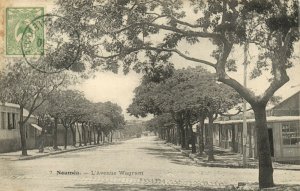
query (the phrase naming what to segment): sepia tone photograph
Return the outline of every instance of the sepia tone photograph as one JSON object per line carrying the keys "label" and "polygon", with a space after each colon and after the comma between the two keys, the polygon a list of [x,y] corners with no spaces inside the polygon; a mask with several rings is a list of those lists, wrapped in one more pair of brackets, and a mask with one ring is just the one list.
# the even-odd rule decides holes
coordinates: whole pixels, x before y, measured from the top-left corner
{"label": "sepia tone photograph", "polygon": [[0,191],[176,191],[300,191],[300,9],[299,0],[79,0],[0,0]]}

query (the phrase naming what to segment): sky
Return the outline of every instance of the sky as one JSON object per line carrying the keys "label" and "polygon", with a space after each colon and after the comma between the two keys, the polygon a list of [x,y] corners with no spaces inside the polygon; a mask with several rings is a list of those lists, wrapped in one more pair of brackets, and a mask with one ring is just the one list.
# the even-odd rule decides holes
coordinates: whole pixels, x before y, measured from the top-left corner
{"label": "sky", "polygon": [[140,83],[141,79],[141,75],[136,73],[132,71],[125,75],[121,73],[117,74],[108,71],[104,72],[97,72],[94,78],[89,79],[85,80],[74,88],[83,91],[87,98],[93,102],[101,102],[110,101],[116,103],[122,107],[124,116],[128,120],[133,119],[137,119],[135,117],[131,117],[126,113],[126,109],[131,102],[134,95],[133,91]]}
{"label": "sky", "polygon": [[[135,118],[126,113],[126,109],[131,102],[134,96],[133,90],[140,84],[142,75],[131,71],[128,75],[123,75],[122,72],[115,74],[111,72],[105,72],[96,72],[95,77],[85,80],[80,84],[76,86],[76,89],[83,91],[87,98],[94,102],[100,102],[111,101],[117,103],[123,108],[124,115],[127,120]],[[6,7],[39,6],[45,6],[47,12],[53,8],[53,0],[6,0],[4,1],[0,0],[0,12],[1,10],[0,19],[0,43],[0,60],[3,59],[4,52],[5,32],[5,20],[4,15]],[[275,95],[278,95],[286,98],[300,90],[300,69],[299,58],[294,68],[287,70],[290,77],[290,81],[277,91]],[[189,55],[208,60],[213,61],[210,54],[214,47],[208,40],[202,40],[196,45],[192,46],[182,43],[179,45],[179,49],[183,51],[189,51]],[[267,86],[268,75],[265,75],[260,78],[248,82],[248,87],[258,94],[263,92]],[[185,60],[185,59],[175,55],[172,60],[176,68],[193,67],[200,64]],[[229,74],[240,82],[242,82],[243,77],[243,72]],[[236,50],[235,54],[238,63],[242,63],[243,53]],[[298,44],[296,47],[297,56],[300,52],[300,45]],[[256,54],[255,50],[250,48],[250,53],[255,56]],[[154,41],[160,41],[160,37],[158,35],[157,39],[151,39]],[[192,14],[187,17],[187,19],[194,19]],[[210,71],[214,72],[211,68]]]}

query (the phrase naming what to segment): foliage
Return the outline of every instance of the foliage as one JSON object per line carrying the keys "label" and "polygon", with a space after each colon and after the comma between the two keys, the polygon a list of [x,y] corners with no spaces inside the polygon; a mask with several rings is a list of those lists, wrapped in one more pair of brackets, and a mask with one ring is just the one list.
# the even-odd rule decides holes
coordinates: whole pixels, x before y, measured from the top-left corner
{"label": "foliage", "polygon": [[125,137],[130,138],[134,136],[135,137],[142,134],[142,132],[146,130],[145,122],[144,122],[137,120],[129,120],[128,122],[127,120],[123,130],[122,129],[122,133]]}
{"label": "foliage", "polygon": [[48,106],[47,110],[50,116],[54,117],[58,117],[65,126],[68,127],[72,124],[79,121],[85,117],[92,113],[91,107],[91,103],[85,98],[82,92],[75,90],[64,90],[60,91],[56,91],[55,93],[48,102]]}
{"label": "foliage", "polygon": [[[129,106],[128,111],[131,115],[143,117],[150,113],[155,115],[159,115],[163,113],[168,113],[173,114],[174,119],[176,113],[192,111],[195,116],[202,113],[203,114],[209,111],[215,114],[221,114],[227,112],[227,110],[233,108],[240,100],[238,95],[234,90],[223,84],[217,84],[213,75],[199,66],[195,68],[179,69],[174,71],[173,76],[160,83],[156,83],[152,82],[148,83],[142,83],[135,91],[135,96],[131,105]],[[196,117],[194,120],[197,121]]]}
{"label": "foliage", "polygon": [[110,102],[105,102],[103,103],[99,102],[93,104],[94,110],[93,114],[91,116],[90,120],[94,125],[100,129],[106,134],[107,134],[111,131],[118,129],[122,129],[125,124],[124,116],[123,116],[121,107],[114,103]]}
{"label": "foliage", "polygon": [[[127,71],[131,68],[138,71],[146,65],[153,65],[149,68],[159,68],[158,66],[169,64],[168,60],[175,54],[189,60],[208,65],[216,69],[217,79],[234,88],[252,105],[257,101],[266,104],[278,88],[288,81],[286,69],[292,66],[293,48],[295,44],[299,39],[298,22],[298,4],[296,0],[291,1],[279,0],[273,3],[267,0],[261,1],[241,1],[231,0],[227,1],[215,0],[192,0],[188,2],[180,0],[152,1],[102,1],[86,0],[77,2],[58,1],[59,8],[58,12],[73,22],[74,26],[86,36],[87,40],[83,44],[83,55],[90,57],[93,61],[92,65],[96,67],[100,65],[107,69],[117,70],[122,62]],[[255,97],[251,90],[244,87],[237,81],[227,76],[227,71],[237,71],[237,58],[233,58],[234,48],[238,49],[243,45],[249,43],[260,53],[257,59],[249,64],[255,65],[251,77],[254,78],[260,75],[266,70],[270,71],[273,77],[270,81],[270,86],[263,95]],[[180,44],[185,43],[198,46],[203,38],[209,39],[216,48],[211,54],[214,59],[213,62],[190,56],[187,52],[180,51]]]}
{"label": "foliage", "polygon": [[174,125],[174,121],[170,113],[163,113],[163,114],[156,116],[148,121],[147,121],[145,125],[147,130],[155,132],[158,132],[159,129],[170,126]]}
{"label": "foliage", "polygon": [[49,99],[53,92],[60,88],[60,86],[65,85],[68,81],[66,75],[62,74],[46,74],[38,72],[34,70],[30,67],[21,61],[16,61],[18,62],[8,64],[5,70],[2,71],[0,75],[0,90],[1,88],[0,95],[2,102],[9,102],[19,104],[21,108],[26,108],[29,112],[27,118],[23,121],[26,122],[34,111],[40,107],[47,99]]}

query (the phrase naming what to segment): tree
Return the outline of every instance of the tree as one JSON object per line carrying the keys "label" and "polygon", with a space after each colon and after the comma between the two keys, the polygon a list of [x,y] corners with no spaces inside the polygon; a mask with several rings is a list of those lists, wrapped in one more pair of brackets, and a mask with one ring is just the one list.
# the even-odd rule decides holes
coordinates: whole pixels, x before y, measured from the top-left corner
{"label": "tree", "polygon": [[[90,108],[90,114],[83,117],[80,121],[82,124],[86,124],[88,129],[88,137],[91,145],[92,136],[93,136],[94,144],[99,144],[100,140],[100,135],[101,137],[103,132],[107,138],[110,133],[110,137],[109,138],[111,142],[112,140],[113,132],[118,129],[122,129],[124,125],[124,116],[122,115],[122,111],[121,107],[116,104],[109,101],[104,103],[100,102],[96,103],[91,103]],[[84,140],[85,146],[86,144],[86,129],[84,125],[82,127]],[[97,134],[97,140],[96,137],[96,132]]]}
{"label": "tree", "polygon": [[42,115],[49,115],[54,121],[52,129],[53,149],[58,150],[57,135],[59,119],[60,114],[60,110],[56,110],[59,108],[60,108],[62,103],[58,101],[57,96],[59,91],[54,91],[52,95],[43,105],[44,107],[41,108],[41,111],[36,111],[42,113]]}
{"label": "tree", "polygon": [[[289,80],[286,70],[292,66],[293,49],[299,38],[298,22],[299,6],[296,0],[289,1],[279,0],[272,2],[267,0],[257,1],[246,0],[242,1],[232,0],[193,0],[189,2],[178,0],[156,1],[144,1],[126,0],[124,1],[104,1],[100,4],[96,1],[78,1],[74,2],[58,1],[60,8],[59,12],[69,18],[73,18],[74,26],[89,34],[89,43],[85,44],[87,50],[82,53],[103,62],[96,62],[101,64],[105,62],[109,68],[118,68],[119,60],[124,61],[123,67],[128,68],[132,65],[134,69],[140,68],[143,62],[139,58],[147,58],[155,52],[162,54],[176,54],[188,60],[209,66],[215,69],[218,81],[225,83],[237,91],[253,108],[256,122],[259,165],[259,187],[263,188],[273,186],[273,173],[265,114],[266,106],[273,94]],[[255,66],[251,76],[256,77],[268,70],[272,76],[269,80],[269,87],[259,96],[228,75],[228,71],[239,69],[233,54],[235,49],[239,49],[246,44],[254,48],[255,52],[259,52],[257,59],[247,63]],[[181,50],[179,46],[181,41],[194,45],[199,45],[203,39],[209,39],[215,47],[212,56],[216,59],[212,61],[194,57]],[[99,41],[104,43],[99,44],[92,43]],[[188,18],[196,18],[194,21]],[[161,38],[156,38],[159,34]]]}
{"label": "tree", "polygon": [[[96,141],[99,145],[100,141],[100,137],[102,142],[102,135],[105,131],[107,135],[110,128],[111,122],[110,118],[106,115],[106,111],[105,104],[101,102],[97,102],[99,103],[92,103],[94,112],[83,120],[86,124],[90,124],[90,125],[92,128],[94,135],[94,143],[96,144]],[[95,137],[95,130],[97,133],[97,142],[95,138]],[[85,128],[83,128],[84,132],[85,130]],[[85,137],[84,137],[85,139],[87,138]],[[86,134],[85,132],[83,133]],[[91,136],[90,139],[91,141]],[[86,145],[86,140],[85,143]]]}
{"label": "tree", "polygon": [[[51,128],[53,144],[53,148],[58,151],[57,137],[58,125],[60,121],[61,112],[61,108],[64,107],[64,100],[60,99],[62,98],[62,93],[63,89],[71,85],[73,85],[77,83],[77,77],[73,75],[74,74],[61,72],[54,75],[64,75],[64,81],[60,88],[55,89],[47,99],[34,113],[35,114],[42,120],[44,120],[44,118],[48,119],[50,117],[53,122],[53,124],[51,121]],[[44,148],[40,147],[41,151],[42,153],[43,149]],[[42,125],[41,125],[43,129],[44,132],[44,126]]]}
{"label": "tree", "polygon": [[72,134],[73,142],[73,146],[77,145],[76,144],[76,132],[74,128],[74,124],[93,112],[92,109],[91,104],[84,96],[82,92],[75,90],[66,90],[60,92],[60,97],[56,97],[61,103],[62,101],[61,108],[57,108],[60,112],[60,117],[61,122],[65,129],[65,149],[67,146],[67,135],[68,129],[70,129]]}
{"label": "tree", "polygon": [[[202,122],[202,128],[203,126],[204,120],[207,116],[209,119],[209,134],[206,135],[209,142],[209,160],[214,160],[213,153],[213,120],[220,114],[226,113],[228,109],[233,108],[240,100],[238,94],[231,88],[223,84],[217,84],[212,74],[200,67],[193,68],[181,69],[175,70],[173,76],[166,79],[160,83],[142,83],[135,91],[135,96],[132,103],[128,109],[129,113],[136,116],[145,116],[145,114],[149,113],[160,116],[165,113],[167,113],[172,116],[174,124],[176,123],[178,130],[178,134],[182,148],[189,149],[189,143],[192,143],[192,152],[196,153],[195,135],[192,129],[192,125],[199,121]],[[200,140],[204,139],[200,136]]]}
{"label": "tree", "polygon": [[[25,125],[36,109],[37,109],[48,99],[51,94],[63,84],[65,79],[65,76],[61,74],[47,74],[41,73],[31,69],[32,68],[20,61],[16,61],[18,62],[8,64],[5,70],[2,71],[0,75],[0,90],[1,88],[0,95],[2,102],[11,102],[20,105],[20,114],[19,124],[21,140],[22,155],[26,156],[27,154],[26,142],[25,131]],[[23,112],[25,108],[28,110],[28,114],[24,119]]]}
{"label": "tree", "polygon": [[151,130],[157,132],[158,132],[162,139],[167,139],[170,143],[172,138],[169,131],[175,124],[173,119],[170,113],[163,113],[163,114],[156,116],[145,123],[146,129]]}
{"label": "tree", "polygon": [[52,133],[54,125],[50,115],[49,116],[49,112],[47,112],[48,108],[48,104],[47,103],[49,99],[49,97],[43,104],[34,111],[34,115],[37,116],[38,120],[38,124],[41,128],[42,126],[42,131],[40,136],[39,139],[39,152],[41,153],[45,152],[44,151],[46,133]]}
{"label": "tree", "polygon": [[144,130],[145,132],[146,128],[146,122],[145,122],[138,120],[130,120],[126,121],[126,122],[124,126],[124,129],[122,131],[123,135],[125,136],[123,137],[130,138],[138,136],[136,135],[141,135]]}
{"label": "tree", "polygon": [[118,105],[109,101],[108,102],[104,102],[103,107],[104,105],[104,115],[109,119],[109,123],[104,126],[106,127],[104,132],[108,132],[105,134],[107,135],[109,131],[110,134],[111,136],[110,138],[112,143],[112,138],[113,132],[114,130],[119,129],[123,127],[125,122],[124,119],[124,117],[122,113],[122,108]]}

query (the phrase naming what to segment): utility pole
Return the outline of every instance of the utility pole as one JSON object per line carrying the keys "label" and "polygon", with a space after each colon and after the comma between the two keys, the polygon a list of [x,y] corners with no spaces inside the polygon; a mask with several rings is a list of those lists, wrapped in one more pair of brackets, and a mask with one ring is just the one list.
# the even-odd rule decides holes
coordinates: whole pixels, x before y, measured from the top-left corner
{"label": "utility pole", "polygon": [[[246,148],[247,140],[247,125],[246,112],[247,108],[246,107],[246,103],[247,103],[245,99],[243,99],[243,166],[246,167],[247,163],[247,146]],[[244,46],[244,83],[244,87],[247,87],[247,72],[248,58],[248,54],[249,44],[247,41]]]}

